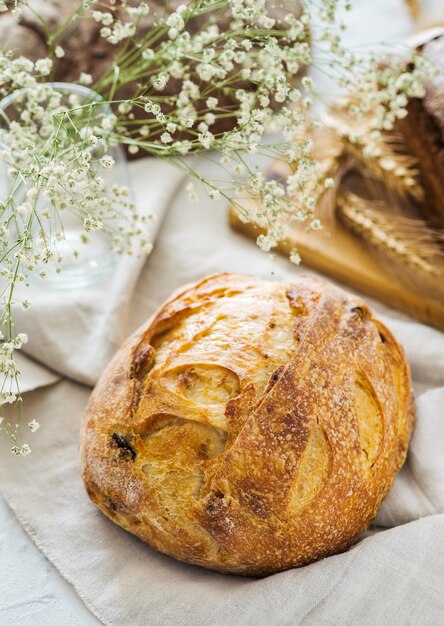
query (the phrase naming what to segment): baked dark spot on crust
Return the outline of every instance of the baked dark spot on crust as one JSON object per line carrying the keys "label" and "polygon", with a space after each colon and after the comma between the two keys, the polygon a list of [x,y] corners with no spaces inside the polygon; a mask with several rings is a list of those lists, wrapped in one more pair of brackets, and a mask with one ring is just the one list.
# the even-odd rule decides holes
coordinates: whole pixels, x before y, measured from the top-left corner
{"label": "baked dark spot on crust", "polygon": [[[125,458],[130,457],[133,461],[136,457],[136,452],[126,438],[122,436],[115,432],[111,435],[111,442],[114,442],[121,451],[121,456]],[[115,447],[114,445],[111,447]]]}

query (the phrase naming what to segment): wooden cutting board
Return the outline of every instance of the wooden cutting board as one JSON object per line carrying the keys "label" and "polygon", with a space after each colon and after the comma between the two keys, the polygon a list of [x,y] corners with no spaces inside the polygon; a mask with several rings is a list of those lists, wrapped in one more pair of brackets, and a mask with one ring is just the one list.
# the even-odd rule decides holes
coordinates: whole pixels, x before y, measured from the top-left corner
{"label": "wooden cutting board", "polygon": [[[329,238],[323,231],[312,231],[308,233],[303,229],[295,231],[290,239],[280,244],[278,251],[288,255],[293,248],[297,248],[302,260],[302,263],[349,286],[381,301],[386,304],[415,317],[421,321],[444,331],[444,302],[435,300],[416,294],[398,282],[374,259],[369,251],[350,233],[338,223]],[[263,232],[255,224],[242,222],[236,209],[231,206],[229,215],[230,223],[233,228],[253,239]],[[244,208],[254,214],[255,206],[253,201],[249,206],[246,202]]]}

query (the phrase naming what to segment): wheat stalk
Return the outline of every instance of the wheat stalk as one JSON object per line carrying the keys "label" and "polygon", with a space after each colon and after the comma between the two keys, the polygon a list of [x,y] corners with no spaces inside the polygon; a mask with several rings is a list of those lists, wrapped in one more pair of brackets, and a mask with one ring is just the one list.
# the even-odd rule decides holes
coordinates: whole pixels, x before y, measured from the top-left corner
{"label": "wheat stalk", "polygon": [[343,154],[348,156],[362,173],[372,177],[380,182],[400,200],[406,201],[410,198],[417,202],[421,202],[424,197],[424,191],[420,181],[420,175],[417,159],[408,154],[402,137],[398,133],[385,131],[372,140],[371,150],[366,150],[363,141],[359,137],[370,132],[370,127],[366,128],[366,122],[360,119],[359,126],[354,124],[344,110],[333,108],[324,118],[324,122],[338,134],[343,146]]}
{"label": "wheat stalk", "polygon": [[406,153],[401,152],[402,143],[395,133],[387,133],[375,142],[376,154],[370,156],[364,154],[361,147],[345,139],[345,151],[364,169],[365,173],[369,174],[382,183],[388,190],[392,192],[401,200],[405,200],[410,197],[417,202],[421,202],[424,197],[424,191],[419,179],[419,172],[416,159]]}
{"label": "wheat stalk", "polygon": [[435,278],[442,278],[444,252],[439,244],[444,242],[444,235],[429,228],[423,220],[410,218],[387,212],[387,206],[382,202],[377,202],[365,199],[350,192],[338,195],[337,204],[338,214],[350,230],[364,238],[368,244],[401,264],[406,268],[418,270],[424,275]]}

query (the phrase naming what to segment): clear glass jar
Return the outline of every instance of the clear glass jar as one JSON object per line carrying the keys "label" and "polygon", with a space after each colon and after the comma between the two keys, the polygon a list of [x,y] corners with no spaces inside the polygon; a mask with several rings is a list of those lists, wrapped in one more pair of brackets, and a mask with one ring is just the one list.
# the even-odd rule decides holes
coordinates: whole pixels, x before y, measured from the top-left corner
{"label": "clear glass jar", "polygon": [[[67,209],[60,215],[63,226],[63,237],[51,238],[51,245],[62,260],[57,264],[49,262],[41,266],[47,275],[44,279],[40,278],[38,271],[30,274],[30,280],[42,288],[61,289],[77,289],[89,286],[111,271],[116,261],[116,257],[112,250],[108,237],[101,230],[88,234],[88,243],[83,242],[85,234],[82,218]],[[131,188],[129,175],[125,153],[120,145],[107,147],[106,153],[116,162],[111,170],[101,170],[100,175],[104,180],[107,188],[117,185]],[[62,105],[65,98],[68,104],[74,100],[80,106],[94,102],[101,103],[101,96],[87,87],[69,83],[56,82],[47,84],[63,94]],[[0,123],[5,129],[7,121],[17,117],[16,107],[20,99],[20,92],[14,92],[0,101]],[[12,187],[9,172],[10,167],[3,162],[1,168],[0,191],[3,196]],[[92,108],[94,116],[101,117],[112,114],[109,104],[104,102]],[[23,185],[13,192],[16,203],[21,203],[25,197],[27,188]],[[43,210],[44,198],[38,198],[39,209]],[[91,152],[98,151],[92,146],[84,149]],[[10,149],[0,143],[0,150]]]}

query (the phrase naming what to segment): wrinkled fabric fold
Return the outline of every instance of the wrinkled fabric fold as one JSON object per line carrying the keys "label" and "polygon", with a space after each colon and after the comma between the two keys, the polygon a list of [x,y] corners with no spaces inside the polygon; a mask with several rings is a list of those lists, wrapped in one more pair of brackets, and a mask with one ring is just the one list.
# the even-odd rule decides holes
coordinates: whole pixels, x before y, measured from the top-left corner
{"label": "wrinkled fabric fold", "polygon": [[[272,259],[228,227],[226,203],[208,201],[201,188],[199,202],[191,205],[181,182],[181,174],[160,161],[142,160],[130,166],[138,206],[158,214],[159,219],[151,226],[155,247],[149,258],[122,259],[107,280],[79,293],[41,291],[28,312],[17,311],[17,331],[29,333],[30,340],[21,364],[26,416],[37,419],[42,427],[29,439],[34,452],[25,459],[0,454],[0,490],[33,541],[65,577],[97,618],[109,626],[232,626],[273,626],[302,624],[308,626],[436,625],[444,621],[444,334],[366,298],[406,350],[411,369],[416,399],[416,425],[405,465],[381,507],[374,524],[351,550],[302,568],[281,573],[261,580],[223,575],[181,563],[157,553],[109,521],[90,503],[81,482],[78,447],[81,419],[91,388],[108,360],[126,336],[146,320],[174,289],[212,272],[228,271],[249,273],[264,279],[291,280],[296,272],[311,273],[304,267],[296,268],[283,258]],[[380,0],[373,2],[358,1],[350,16],[347,42],[374,50],[377,41],[401,39],[413,30],[402,0]],[[335,87],[321,67],[311,72],[322,93],[331,95]],[[437,19],[439,1],[423,0],[424,15]],[[202,164],[202,172],[220,179],[220,171]]]}
{"label": "wrinkled fabric fold", "polygon": [[[260,580],[226,576],[180,563],[155,552],[105,518],[89,501],[80,479],[78,445],[80,424],[91,387],[64,380],[25,393],[25,411],[41,422],[41,428],[32,438],[33,453],[24,460],[8,456],[0,458],[0,489],[33,540],[72,585],[93,613],[105,624],[133,626],[181,624],[190,626],[242,624],[260,625],[277,624],[391,624],[439,624],[444,611],[444,473],[442,449],[444,438],[444,335],[378,303],[369,301],[406,349],[416,394],[417,420],[407,461],[383,504],[373,527],[352,550],[303,568],[282,573]],[[45,355],[43,339],[31,352],[56,371],[87,382],[92,381],[121,337],[141,325],[175,288],[215,271],[241,271],[268,279],[289,280],[298,272],[311,273],[305,268],[295,268],[284,257],[271,260],[253,244],[228,229],[225,203],[207,203],[203,195],[197,204],[190,204],[184,189],[180,189],[166,215],[153,252],[145,264],[131,295],[120,282],[118,301],[128,316],[108,309],[97,325],[89,319],[104,292],[71,316],[54,322],[61,340]],[[54,323],[49,305],[45,324]],[[73,335],[71,319],[77,319]],[[165,185],[165,180],[158,179],[157,186]]]}
{"label": "wrinkled fabric fold", "polygon": [[[128,312],[137,281],[146,261],[147,255],[141,252],[132,256],[118,257],[113,267],[96,282],[83,289],[55,289],[46,286],[44,280],[31,282],[30,288],[22,288],[23,297],[31,300],[31,309],[24,311],[17,309],[14,314],[17,330],[28,333],[29,341],[24,351],[36,361],[65,376],[79,382],[92,385],[112,355],[128,333]],[[146,226],[149,239],[154,243],[165,214],[183,176],[180,170],[161,160],[150,158],[131,163],[129,167],[137,209],[156,218]]]}

